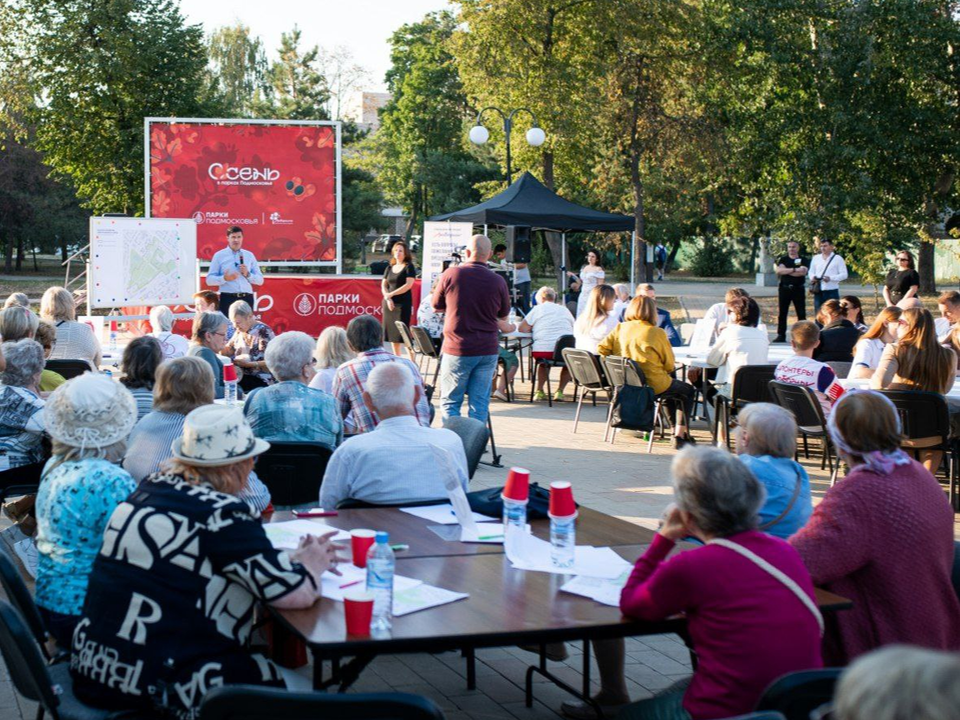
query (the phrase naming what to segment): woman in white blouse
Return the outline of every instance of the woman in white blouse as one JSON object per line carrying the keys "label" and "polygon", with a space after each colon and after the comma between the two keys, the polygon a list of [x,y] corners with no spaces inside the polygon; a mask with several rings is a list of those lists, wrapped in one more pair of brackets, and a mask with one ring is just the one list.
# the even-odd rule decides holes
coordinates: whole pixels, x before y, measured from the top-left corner
{"label": "woman in white blouse", "polygon": [[597,349],[600,342],[609,335],[618,323],[617,315],[614,310],[616,301],[616,293],[613,287],[606,285],[599,285],[591,291],[587,305],[582,314],[578,316],[574,328],[577,349],[583,349],[597,355]]}
{"label": "woman in white blouse", "polygon": [[[765,364],[768,360],[769,341],[765,329],[758,327],[760,319],[760,310],[755,300],[749,297],[737,297],[728,303],[731,320],[720,333],[706,360],[708,365],[719,368],[713,384],[715,390],[729,396],[731,391],[734,375],[740,367],[747,365]],[[708,403],[715,392],[705,387]]]}
{"label": "woman in white blouse", "polygon": [[897,330],[902,310],[894,305],[882,310],[872,325],[863,335],[856,345],[854,351],[854,358],[849,377],[854,379],[871,378],[879,365],[881,356],[886,345],[897,341],[898,335]]}
{"label": "woman in white blouse", "polygon": [[588,299],[593,288],[604,282],[605,272],[600,263],[600,254],[594,250],[588,250],[586,258],[586,264],[582,268],[579,276],[571,272],[566,273],[573,279],[572,288],[579,291],[577,310],[577,318],[581,315],[588,303]]}
{"label": "woman in white blouse", "polygon": [[159,305],[152,308],[150,312],[150,324],[153,331],[149,334],[157,339],[160,344],[164,360],[168,360],[185,356],[189,348],[189,341],[184,337],[173,333],[172,329],[175,319],[174,314],[170,308],[164,305]]}
{"label": "woman in white blouse", "polygon": [[62,287],[51,287],[46,290],[41,299],[40,317],[56,327],[56,343],[49,357],[53,359],[78,359],[87,361],[95,371],[101,363],[101,347],[92,328],[88,324],[76,322],[74,295]]}

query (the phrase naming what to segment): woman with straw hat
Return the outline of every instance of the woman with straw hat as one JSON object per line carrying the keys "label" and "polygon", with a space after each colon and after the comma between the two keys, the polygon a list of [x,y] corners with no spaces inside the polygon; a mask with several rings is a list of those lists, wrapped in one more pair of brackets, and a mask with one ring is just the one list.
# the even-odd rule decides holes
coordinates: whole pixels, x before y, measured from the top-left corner
{"label": "woman with straw hat", "polygon": [[44,408],[46,430],[52,440],[52,456],[44,468],[36,499],[38,565],[36,583],[36,601],[51,634],[61,647],[69,647],[74,627],[79,619],[87,591],[88,578],[101,543],[104,529],[112,512],[137,486],[133,478],[119,466],[125,451],[127,438],[137,418],[136,404],[130,392],[106,376],[89,373],[69,380],[50,395]]}
{"label": "woman with straw hat", "polygon": [[327,569],[336,572],[337,557],[329,536],[304,536],[295,551],[273,548],[257,515],[237,496],[246,483],[256,457],[268,449],[270,444],[254,436],[239,408],[207,404],[187,414],[182,436],[173,442],[173,456],[164,470],[149,477],[112,515],[104,533],[102,548],[95,564],[83,616],[74,635],[73,690],[84,703],[107,709],[163,709],[177,717],[193,717],[208,689],[227,684],[252,684],[294,688],[299,676],[291,677],[267,659],[246,649],[258,603],[290,610],[309,607],[320,598],[320,577]]}

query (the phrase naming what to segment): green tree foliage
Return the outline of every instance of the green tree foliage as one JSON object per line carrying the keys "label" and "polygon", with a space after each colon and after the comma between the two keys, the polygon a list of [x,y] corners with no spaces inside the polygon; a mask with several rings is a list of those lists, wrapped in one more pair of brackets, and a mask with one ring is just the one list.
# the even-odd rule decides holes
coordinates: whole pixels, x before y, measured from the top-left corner
{"label": "green tree foliage", "polygon": [[388,197],[404,206],[412,215],[406,233],[413,233],[426,216],[452,210],[480,199],[475,187],[477,183],[494,178],[495,171],[471,155],[465,147],[465,124],[469,111],[454,59],[447,44],[454,31],[455,21],[449,12],[429,14],[421,22],[402,26],[391,38],[391,68],[385,77],[393,99],[381,110],[381,128],[373,139],[370,157],[379,168],[378,176]]}
{"label": "green tree foliage", "polygon": [[372,173],[357,167],[353,167],[348,163],[342,168],[342,181],[343,185],[342,204],[344,247],[349,249],[353,240],[365,236],[370,230],[379,231],[385,230],[389,224],[387,219],[380,213],[385,203],[383,194]]}
{"label": "green tree foliage", "polygon": [[58,177],[69,178],[87,207],[97,213],[122,211],[137,215],[143,211],[143,117],[162,115],[193,116],[204,114],[198,96],[206,60],[200,27],[186,26],[176,4],[170,0],[101,0],[92,3],[79,0],[14,0],[11,5],[19,15],[15,35],[3,39],[5,53],[22,53],[20,64],[25,70],[31,92],[5,101],[16,105],[36,128],[33,144]]}
{"label": "green tree foliage", "polygon": [[277,59],[271,65],[268,74],[271,90],[269,104],[259,109],[261,116],[272,116],[280,119],[303,120],[329,120],[329,115],[327,107],[330,99],[329,89],[318,65],[319,48],[315,46],[306,50],[301,49],[301,30],[295,26],[290,32],[282,34]]}
{"label": "green tree foliage", "polygon": [[262,107],[272,89],[267,80],[268,65],[262,41],[258,36],[252,36],[250,28],[238,22],[234,25],[221,27],[211,33],[207,42],[208,67],[206,73],[205,92],[212,103],[223,107],[226,117],[254,117],[258,106]]}

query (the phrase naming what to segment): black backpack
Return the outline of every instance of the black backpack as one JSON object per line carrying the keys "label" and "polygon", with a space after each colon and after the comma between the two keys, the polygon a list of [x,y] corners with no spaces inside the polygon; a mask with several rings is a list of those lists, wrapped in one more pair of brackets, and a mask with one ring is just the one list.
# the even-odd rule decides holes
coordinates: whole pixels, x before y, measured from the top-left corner
{"label": "black backpack", "polygon": [[650,431],[654,430],[655,420],[654,410],[655,404],[655,394],[649,386],[638,387],[633,385],[624,385],[618,389],[613,411],[612,425],[617,428],[638,431]]}

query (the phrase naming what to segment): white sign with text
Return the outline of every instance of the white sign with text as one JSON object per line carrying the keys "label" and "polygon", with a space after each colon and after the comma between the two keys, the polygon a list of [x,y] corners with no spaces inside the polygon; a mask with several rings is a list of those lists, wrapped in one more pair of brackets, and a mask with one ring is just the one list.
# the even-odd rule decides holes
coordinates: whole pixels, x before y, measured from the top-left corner
{"label": "white sign with text", "polygon": [[467,244],[473,233],[473,224],[468,222],[432,222],[428,221],[424,223],[423,246],[422,289],[423,294],[429,293],[432,287],[433,279],[443,271],[443,262],[449,258],[455,252],[460,252]]}

